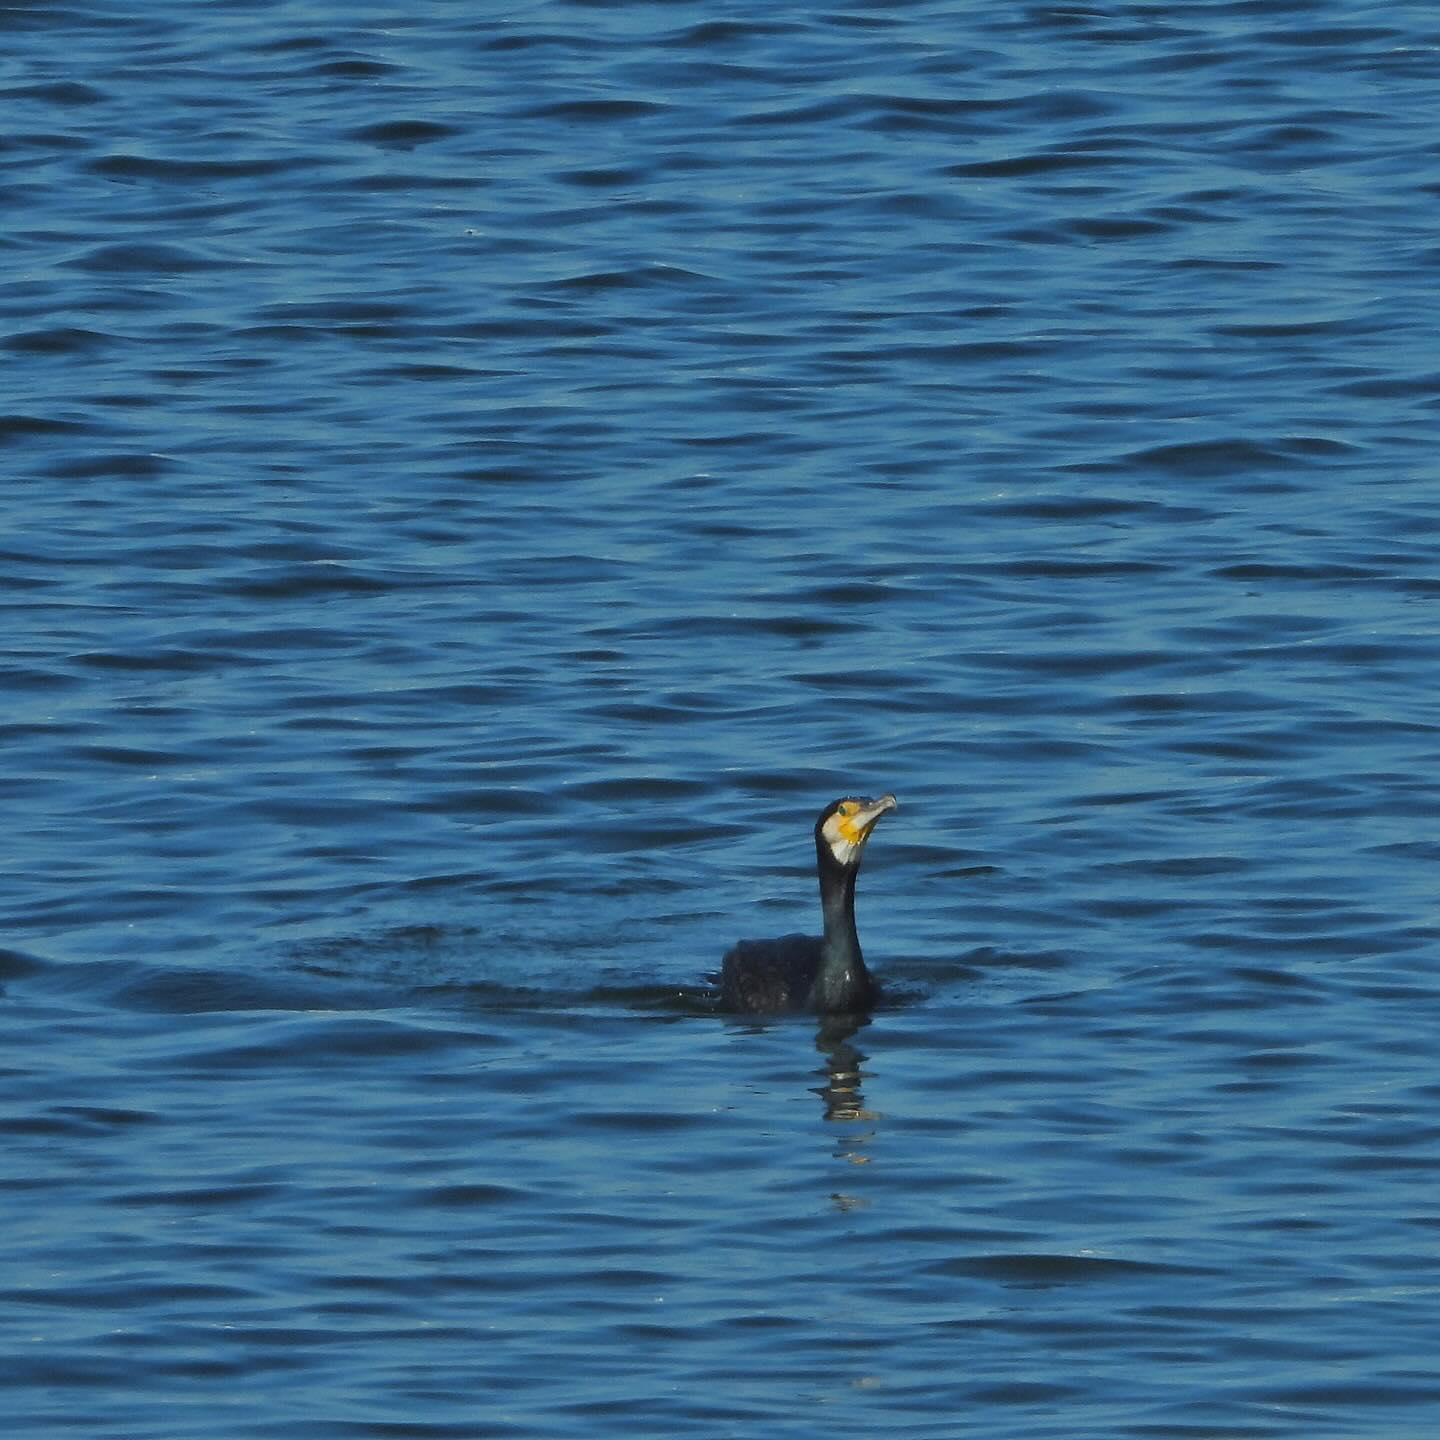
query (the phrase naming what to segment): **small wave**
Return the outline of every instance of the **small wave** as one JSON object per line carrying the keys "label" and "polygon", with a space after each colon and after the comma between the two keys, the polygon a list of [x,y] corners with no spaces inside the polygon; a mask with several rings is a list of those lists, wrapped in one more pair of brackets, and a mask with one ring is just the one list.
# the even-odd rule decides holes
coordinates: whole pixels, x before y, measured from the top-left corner
{"label": "small wave", "polygon": [[663,114],[669,108],[663,103],[630,99],[595,99],[555,102],[522,110],[516,118],[537,119],[552,119],[574,122],[611,122],[644,118]]}
{"label": "small wave", "polygon": [[139,179],[180,184],[190,184],[242,178],[271,178],[308,162],[293,156],[249,159],[189,160],[118,153],[100,157],[89,162],[87,167],[95,174],[111,179]]}
{"label": "small wave", "polygon": [[12,413],[0,415],[0,445],[40,436],[71,436],[97,432],[98,427],[92,422],[63,420],[48,416]]}
{"label": "small wave", "polygon": [[11,99],[33,99],[63,107],[96,105],[105,103],[112,98],[109,93],[90,84],[73,80],[47,82],[31,85],[8,87],[0,91],[0,97]]}
{"label": "small wave", "polygon": [[16,333],[6,337],[0,342],[5,348],[19,352],[46,355],[69,355],[94,353],[118,341],[118,337],[98,331],[74,326],[63,326]]}
{"label": "small wave", "polygon": [[362,127],[349,133],[347,138],[384,146],[408,148],[449,138],[459,133],[458,127],[449,124],[419,119],[399,119]]}
{"label": "small wave", "polygon": [[99,274],[173,275],[194,273],[226,268],[227,262],[203,254],[192,248],[159,242],[121,242],[95,246],[65,263],[75,268]]}
{"label": "small wave", "polygon": [[924,1267],[926,1274],[996,1280],[1005,1284],[1034,1288],[1168,1276],[1181,1277],[1207,1275],[1215,1272],[1205,1267],[1083,1254],[999,1253],[938,1261]]}
{"label": "small wave", "polygon": [[1116,167],[1133,163],[1133,158],[1122,153],[1110,154],[1068,151],[1055,151],[983,161],[966,162],[944,167],[941,173],[960,178],[1021,178]]}

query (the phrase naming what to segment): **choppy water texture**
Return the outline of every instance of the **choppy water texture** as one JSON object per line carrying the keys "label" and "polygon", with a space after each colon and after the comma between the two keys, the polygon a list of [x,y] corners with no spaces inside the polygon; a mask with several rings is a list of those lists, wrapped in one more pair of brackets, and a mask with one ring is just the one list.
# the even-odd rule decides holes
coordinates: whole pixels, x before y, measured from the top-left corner
{"label": "choppy water texture", "polygon": [[[123,1440],[855,1435],[989,1440],[1416,1439],[1440,1424],[1439,640],[1439,19],[1433,6],[1342,2],[771,7],[757,4],[74,4],[0,11],[3,712],[0,1400],[8,1437]],[[852,1036],[715,1015],[698,980],[733,939],[814,927],[812,817],[837,793],[896,791],[861,878],[860,931],[892,1002]]]}

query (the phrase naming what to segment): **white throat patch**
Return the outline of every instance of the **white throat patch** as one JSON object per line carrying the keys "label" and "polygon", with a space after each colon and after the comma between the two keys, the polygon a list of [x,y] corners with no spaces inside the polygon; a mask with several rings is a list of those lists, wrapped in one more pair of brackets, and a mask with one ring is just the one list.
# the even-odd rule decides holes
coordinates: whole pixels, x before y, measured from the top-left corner
{"label": "white throat patch", "polygon": [[841,866],[848,866],[861,848],[863,837],[854,826],[852,821],[836,813],[827,818],[822,828],[822,834],[833,857]]}

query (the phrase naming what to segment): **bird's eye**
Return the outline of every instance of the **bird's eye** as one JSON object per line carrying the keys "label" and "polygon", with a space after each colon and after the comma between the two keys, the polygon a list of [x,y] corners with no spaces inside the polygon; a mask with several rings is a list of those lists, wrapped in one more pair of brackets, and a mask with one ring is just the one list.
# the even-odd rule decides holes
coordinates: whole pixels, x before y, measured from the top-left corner
{"label": "bird's eye", "polygon": [[852,803],[846,802],[839,807],[839,813],[842,818],[849,818],[854,812],[855,808]]}

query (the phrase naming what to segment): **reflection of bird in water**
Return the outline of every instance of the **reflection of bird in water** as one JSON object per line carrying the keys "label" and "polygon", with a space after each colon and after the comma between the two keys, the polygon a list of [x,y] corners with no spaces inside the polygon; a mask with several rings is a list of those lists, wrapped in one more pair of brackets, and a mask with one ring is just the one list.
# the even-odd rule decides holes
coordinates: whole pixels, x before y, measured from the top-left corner
{"label": "reflection of bird in water", "polygon": [[754,1013],[803,1010],[826,1014],[863,1012],[874,1003],[878,990],[864,963],[855,926],[854,909],[855,884],[865,844],[878,819],[898,806],[894,796],[887,794],[874,801],[849,798],[834,801],[817,819],[815,834],[824,929],[823,937],[791,935],[773,940],[741,940],[725,955],[719,977],[720,1003],[730,1010]]}
{"label": "reflection of bird in water", "polygon": [[826,1083],[815,1091],[825,1102],[825,1120],[855,1122],[875,1119],[874,1115],[866,1109],[862,1088],[864,1055],[846,1039],[828,1045],[823,1035],[817,1038],[817,1046],[824,1051]]}
{"label": "reflection of bird in water", "polygon": [[[867,1148],[876,1135],[879,1115],[868,1108],[862,1087],[868,1073],[862,1068],[867,1056],[851,1042],[861,1027],[869,1023],[869,1016],[853,1014],[821,1016],[815,1047],[824,1055],[824,1084],[813,1089],[824,1101],[824,1120],[835,1127],[834,1157],[856,1167],[868,1166],[873,1158]],[[862,1208],[869,1202],[861,1195],[836,1192],[830,1197],[842,1212]]]}

